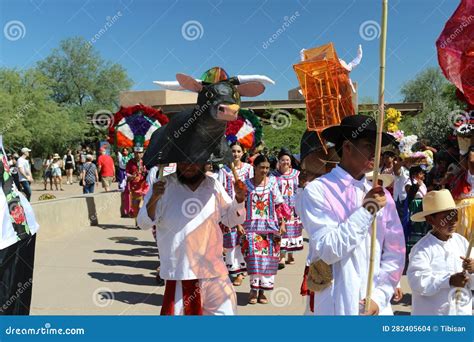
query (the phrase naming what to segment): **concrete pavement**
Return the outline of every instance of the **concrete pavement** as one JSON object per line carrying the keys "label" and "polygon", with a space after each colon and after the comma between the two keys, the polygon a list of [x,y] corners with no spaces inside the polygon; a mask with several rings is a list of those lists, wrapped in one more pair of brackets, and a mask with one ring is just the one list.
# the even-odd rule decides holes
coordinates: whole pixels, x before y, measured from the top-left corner
{"label": "concrete pavement", "polygon": [[[51,236],[44,231],[49,228],[43,224],[38,237],[34,278],[33,298],[31,314],[36,315],[159,315],[165,287],[157,287],[155,281],[155,271],[158,264],[157,250],[151,232],[136,230],[132,219],[117,218],[106,222],[100,222],[98,226],[83,226],[63,234]],[[303,252],[295,255],[297,264],[288,266],[277,274],[274,294],[267,293],[271,303],[264,305],[247,305],[249,287],[247,278],[241,286],[236,288],[239,314],[250,315],[302,315],[305,310],[305,299],[299,293],[307,250],[307,244]],[[393,307],[397,314],[408,314],[410,296],[406,295],[402,304]],[[406,282],[403,278],[402,285],[407,290]]]}

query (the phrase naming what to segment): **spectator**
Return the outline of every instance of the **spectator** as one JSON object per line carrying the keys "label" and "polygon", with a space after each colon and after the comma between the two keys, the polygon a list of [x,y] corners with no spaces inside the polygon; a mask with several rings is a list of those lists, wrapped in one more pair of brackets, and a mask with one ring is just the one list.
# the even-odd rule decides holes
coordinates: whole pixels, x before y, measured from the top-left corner
{"label": "spectator", "polygon": [[111,186],[111,184],[115,179],[115,169],[114,162],[111,156],[107,155],[105,148],[100,148],[100,155],[97,163],[98,167],[98,171],[101,177],[103,186],[105,191],[108,192]]}
{"label": "spectator", "polygon": [[53,161],[53,157],[50,153],[44,161],[43,159],[43,165],[44,173],[43,171],[44,189],[46,192],[47,188],[47,182],[49,179],[50,185],[50,189],[52,192],[53,188],[53,184],[52,169],[51,169]]}
{"label": "spectator", "polygon": [[68,185],[73,183],[73,174],[75,167],[75,159],[73,155],[72,156],[72,152],[69,148],[69,150],[67,150],[67,154],[63,157],[63,163],[66,174],[67,182]]}
{"label": "spectator", "polygon": [[22,156],[17,160],[17,164],[19,175],[19,180],[26,198],[29,202],[31,198],[31,189],[30,185],[33,181],[30,164],[28,160],[29,156],[30,149],[26,147],[21,149]]}
{"label": "spectator", "polygon": [[59,155],[60,154],[55,153],[53,157],[53,161],[51,165],[51,173],[55,187],[55,190],[58,191],[58,184],[61,191],[65,191],[62,187],[62,171],[61,171],[63,167],[62,161]]}
{"label": "spectator", "polygon": [[92,155],[88,154],[86,157],[86,162],[83,166],[81,173],[81,179],[83,187],[83,193],[85,194],[94,193],[95,182],[96,183],[97,183],[99,179],[96,165],[92,163],[93,157]]}

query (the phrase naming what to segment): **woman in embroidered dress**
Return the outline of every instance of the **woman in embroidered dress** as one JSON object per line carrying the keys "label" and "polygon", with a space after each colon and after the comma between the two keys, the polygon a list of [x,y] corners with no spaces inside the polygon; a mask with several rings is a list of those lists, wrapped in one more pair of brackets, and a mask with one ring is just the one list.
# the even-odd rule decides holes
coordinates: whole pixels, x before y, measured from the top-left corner
{"label": "woman in embroidered dress", "polygon": [[268,157],[260,154],[254,161],[254,177],[244,182],[247,187],[246,210],[246,219],[244,223],[245,234],[242,239],[242,250],[247,267],[247,271],[250,277],[250,285],[249,304],[267,304],[268,301],[263,291],[273,289],[275,276],[278,268],[281,235],[285,229],[284,219],[289,219],[291,214],[279,190],[276,178],[268,176],[270,165]]}
{"label": "woman in embroidered dress", "polygon": [[295,202],[299,179],[298,180],[300,172],[297,170],[292,168],[292,156],[289,150],[282,148],[278,155],[278,169],[274,171],[274,175],[277,179],[279,189],[286,203],[291,211],[291,217],[285,224],[286,231],[281,238],[281,244],[279,268],[284,268],[285,264],[285,253],[287,258],[286,264],[295,264],[293,252],[303,250],[302,224],[295,212]]}
{"label": "woman in embroidered dress", "polygon": [[[239,240],[244,233],[244,228],[240,225],[230,228],[220,224],[224,234],[223,238],[225,251],[225,262],[229,271],[229,275],[233,278],[233,286],[240,286],[244,277],[244,273],[246,272],[246,267]],[[241,161],[243,154],[243,149],[240,143],[235,142],[230,145],[234,161],[233,163],[240,180],[243,181],[253,177],[253,169],[251,165]],[[232,199],[234,197],[234,178],[233,173],[230,167],[226,165],[219,170],[218,180],[222,183],[226,191]]]}

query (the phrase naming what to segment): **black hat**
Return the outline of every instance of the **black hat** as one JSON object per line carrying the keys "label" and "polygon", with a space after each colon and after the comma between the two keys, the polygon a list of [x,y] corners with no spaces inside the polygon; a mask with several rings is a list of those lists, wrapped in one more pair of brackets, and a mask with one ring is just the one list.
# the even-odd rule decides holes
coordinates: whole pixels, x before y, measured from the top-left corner
{"label": "black hat", "polygon": [[323,150],[323,147],[320,139],[315,131],[305,131],[301,139],[300,148],[300,161],[304,161],[302,160],[311,153],[316,151],[320,151]]}
{"label": "black hat", "polygon": [[[376,120],[372,117],[364,115],[351,115],[343,118],[340,125],[327,128],[322,131],[322,137],[328,141],[336,144],[342,140],[351,139],[357,139],[366,138],[376,140],[377,130]],[[382,132],[382,146],[386,146],[395,141],[394,137],[388,133]]]}
{"label": "black hat", "polygon": [[284,156],[286,156],[284,155],[291,157],[289,158],[293,158],[293,156],[291,152],[288,148],[282,147],[279,152],[278,155],[278,159],[279,159]]}

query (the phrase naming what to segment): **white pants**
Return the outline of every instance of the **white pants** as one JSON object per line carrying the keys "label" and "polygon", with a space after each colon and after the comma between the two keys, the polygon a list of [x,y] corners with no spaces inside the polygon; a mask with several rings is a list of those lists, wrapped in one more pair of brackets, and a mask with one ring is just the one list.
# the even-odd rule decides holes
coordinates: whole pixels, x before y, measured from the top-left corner
{"label": "white pants", "polygon": [[[201,300],[203,311],[203,315],[237,315],[237,297],[234,288],[227,275],[216,277],[217,278],[199,279],[199,285]],[[174,315],[183,315],[184,307],[182,285],[181,281],[176,281]]]}

